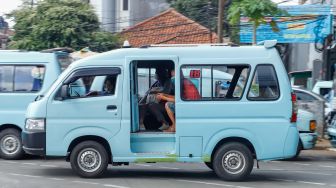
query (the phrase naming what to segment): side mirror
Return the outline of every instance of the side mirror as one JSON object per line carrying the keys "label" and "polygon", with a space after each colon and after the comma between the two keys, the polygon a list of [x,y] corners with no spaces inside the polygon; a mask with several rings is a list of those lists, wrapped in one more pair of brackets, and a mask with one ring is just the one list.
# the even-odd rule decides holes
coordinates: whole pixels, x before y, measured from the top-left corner
{"label": "side mirror", "polygon": [[61,93],[59,94],[62,96],[60,96],[62,100],[67,99],[69,96],[69,85],[62,85],[61,89]]}

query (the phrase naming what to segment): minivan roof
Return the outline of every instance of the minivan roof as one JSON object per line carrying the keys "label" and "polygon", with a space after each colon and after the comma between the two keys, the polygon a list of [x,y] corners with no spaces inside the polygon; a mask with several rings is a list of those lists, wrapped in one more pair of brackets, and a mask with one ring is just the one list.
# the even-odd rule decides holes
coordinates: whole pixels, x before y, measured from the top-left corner
{"label": "minivan roof", "polygon": [[[164,57],[172,57],[177,56],[182,59],[185,58],[189,59],[216,58],[222,58],[231,59],[244,58],[252,59],[264,58],[262,59],[270,58],[276,52],[276,48],[266,48],[263,46],[242,46],[238,47],[224,46],[197,46],[189,47],[191,46],[183,47],[157,47],[135,48],[125,48],[114,50],[96,55],[77,61],[74,65],[78,63],[82,65],[89,64],[94,61],[98,62],[110,61],[114,59],[123,59],[126,57]],[[258,62],[261,63],[272,63],[270,62]],[[251,62],[246,62],[247,65]],[[122,64],[123,62],[119,63]]]}
{"label": "minivan roof", "polygon": [[44,63],[51,62],[55,60],[55,54],[58,54],[59,52],[52,53],[34,52],[22,51],[0,50],[0,63]]}

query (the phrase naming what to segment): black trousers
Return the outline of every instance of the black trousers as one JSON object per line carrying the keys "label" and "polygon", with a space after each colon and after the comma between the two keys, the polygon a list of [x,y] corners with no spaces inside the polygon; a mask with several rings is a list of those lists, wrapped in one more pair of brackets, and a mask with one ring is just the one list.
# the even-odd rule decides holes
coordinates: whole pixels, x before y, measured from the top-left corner
{"label": "black trousers", "polygon": [[152,104],[148,104],[148,110],[145,116],[144,121],[145,128],[148,130],[155,130],[159,129],[162,125],[162,123],[166,123],[167,124],[170,122],[169,117],[167,113],[165,108],[164,103],[150,103]]}

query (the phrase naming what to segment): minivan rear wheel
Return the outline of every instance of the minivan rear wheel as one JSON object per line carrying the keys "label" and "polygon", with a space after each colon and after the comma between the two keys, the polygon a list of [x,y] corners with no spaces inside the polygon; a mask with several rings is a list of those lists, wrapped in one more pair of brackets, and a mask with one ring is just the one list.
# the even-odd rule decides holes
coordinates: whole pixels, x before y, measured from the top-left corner
{"label": "minivan rear wheel", "polygon": [[238,181],[242,180],[248,176],[251,172],[253,168],[253,157],[251,152],[248,147],[240,143],[235,142],[231,142],[223,145],[216,150],[213,160],[213,168],[215,172],[221,179],[229,181]]}
{"label": "minivan rear wheel", "polygon": [[22,143],[20,133],[21,132],[17,130],[12,128],[7,128],[9,129],[4,129],[4,130],[0,132],[0,157],[4,159],[11,160],[15,160],[20,159],[24,156],[24,152],[22,148]]}
{"label": "minivan rear wheel", "polygon": [[79,143],[72,151],[70,155],[70,161],[72,169],[76,172],[79,176],[87,178],[96,178],[101,176],[106,172],[108,164],[108,154],[106,150],[102,145],[97,142],[93,141],[86,141]]}

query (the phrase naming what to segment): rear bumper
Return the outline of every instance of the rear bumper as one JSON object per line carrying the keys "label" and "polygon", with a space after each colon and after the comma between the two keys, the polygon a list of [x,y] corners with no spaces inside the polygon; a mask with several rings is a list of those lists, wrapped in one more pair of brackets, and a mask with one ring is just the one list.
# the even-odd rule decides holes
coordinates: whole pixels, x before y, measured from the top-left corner
{"label": "rear bumper", "polygon": [[23,150],[28,154],[41,156],[45,156],[46,154],[46,133],[44,132],[24,132],[23,130],[22,135]]}
{"label": "rear bumper", "polygon": [[292,126],[290,127],[289,127],[287,136],[285,141],[284,150],[284,158],[291,158],[296,155],[297,151],[297,149],[299,141],[299,134],[296,126]]}
{"label": "rear bumper", "polygon": [[300,139],[303,146],[303,149],[308,150],[306,149],[311,149],[315,146],[317,139],[317,133],[300,133],[299,136],[300,134]]}

